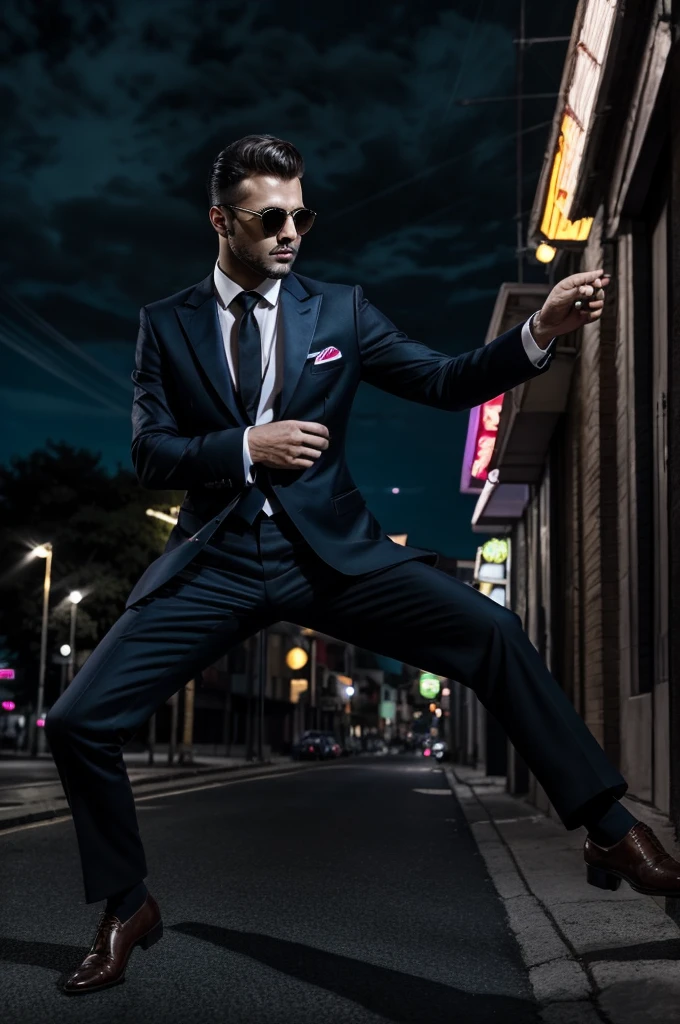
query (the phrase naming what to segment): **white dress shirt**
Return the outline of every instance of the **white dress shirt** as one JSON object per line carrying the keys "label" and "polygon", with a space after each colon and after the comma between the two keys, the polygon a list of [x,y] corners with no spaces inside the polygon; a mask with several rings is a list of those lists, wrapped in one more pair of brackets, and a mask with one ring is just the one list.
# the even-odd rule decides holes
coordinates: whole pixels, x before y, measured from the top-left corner
{"label": "white dress shirt", "polygon": [[[266,279],[250,291],[258,291],[263,297],[253,309],[261,337],[263,382],[254,426],[272,422],[274,401],[283,387],[283,346],[278,344],[278,323],[280,279]],[[223,272],[216,262],[214,274],[215,289],[218,301],[218,314],[227,361],[234,386],[238,392],[238,335],[242,312],[238,304],[230,309],[230,304],[244,289]],[[244,431],[243,446],[244,475],[246,484],[254,484],[256,469],[253,465],[248,445],[248,435],[252,425]],[[266,500],[262,510],[268,515],[280,510],[280,504]]]}
{"label": "white dress shirt", "polygon": [[[283,345],[278,344],[280,337],[279,304],[281,279],[266,279],[251,291],[258,291],[263,297],[254,308],[254,314],[261,334],[263,379],[255,426],[273,421],[273,408],[275,400],[283,386]],[[218,301],[218,314],[227,361],[234,386],[238,392],[238,333],[242,313],[238,305],[231,309],[230,304],[244,289],[233,281],[216,263],[214,273],[215,290]],[[538,346],[530,330],[533,314],[522,327],[522,341],[527,357],[539,369],[548,358],[548,352]],[[245,481],[247,485],[254,484],[257,471],[252,462],[248,445],[248,434],[253,425],[246,427],[243,440],[243,458]],[[265,500],[263,510],[268,516],[280,510],[282,506],[274,500]]]}

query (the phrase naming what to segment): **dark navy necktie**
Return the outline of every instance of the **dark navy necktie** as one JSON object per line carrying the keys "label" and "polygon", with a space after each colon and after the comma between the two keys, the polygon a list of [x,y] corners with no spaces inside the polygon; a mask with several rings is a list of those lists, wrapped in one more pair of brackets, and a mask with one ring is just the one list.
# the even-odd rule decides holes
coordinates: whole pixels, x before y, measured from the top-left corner
{"label": "dark navy necktie", "polygon": [[256,421],[262,385],[262,360],[261,335],[254,311],[256,305],[263,296],[257,291],[240,292],[233,301],[238,304],[243,311],[238,332],[238,381],[241,400],[245,411],[253,425]]}

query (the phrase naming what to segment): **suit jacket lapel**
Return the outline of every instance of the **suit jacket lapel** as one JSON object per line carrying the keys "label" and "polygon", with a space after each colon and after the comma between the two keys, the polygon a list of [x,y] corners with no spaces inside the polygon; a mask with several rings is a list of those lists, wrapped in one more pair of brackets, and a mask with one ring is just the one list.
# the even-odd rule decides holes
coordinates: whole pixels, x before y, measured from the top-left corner
{"label": "suit jacket lapel", "polygon": [[[210,382],[239,425],[248,425],[250,421],[243,414],[231,378],[222,338],[214,289],[212,272],[206,279],[196,286],[183,305],[177,305],[175,309],[185,334]],[[276,341],[283,345],[284,370],[282,391],[278,398],[278,419],[283,418],[301,375],[307,355],[311,348],[322,299],[322,294],[310,294],[292,273],[283,282],[279,295],[281,336]]]}
{"label": "suit jacket lapel", "polygon": [[183,305],[175,307],[176,312],[185,333],[209,381],[238,423],[245,426],[249,423],[241,411],[231,377],[223,342],[218,316],[217,302],[213,289],[213,278],[212,274],[197,286]]}
{"label": "suit jacket lapel", "polygon": [[283,342],[284,362],[283,383],[277,419],[285,418],[285,413],[299,380],[313,340],[322,299],[322,294],[309,294],[296,277],[290,275],[284,280],[279,295],[280,309],[280,325],[283,337],[278,340]]}

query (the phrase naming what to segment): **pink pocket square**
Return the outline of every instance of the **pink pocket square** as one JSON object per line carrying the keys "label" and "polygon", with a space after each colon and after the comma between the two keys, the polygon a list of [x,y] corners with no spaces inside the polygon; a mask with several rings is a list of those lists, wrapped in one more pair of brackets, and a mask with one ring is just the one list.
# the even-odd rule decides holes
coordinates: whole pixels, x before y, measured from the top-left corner
{"label": "pink pocket square", "polygon": [[314,360],[314,365],[331,361],[341,358],[342,354],[340,350],[333,346],[329,346],[317,354]]}

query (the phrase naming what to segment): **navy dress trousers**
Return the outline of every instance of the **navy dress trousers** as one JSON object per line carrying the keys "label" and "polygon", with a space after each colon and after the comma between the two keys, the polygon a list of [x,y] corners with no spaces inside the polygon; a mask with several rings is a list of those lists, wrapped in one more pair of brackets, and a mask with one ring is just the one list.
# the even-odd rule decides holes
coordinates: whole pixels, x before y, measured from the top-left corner
{"label": "navy dress trousers", "polygon": [[197,285],[142,308],[134,380],[132,459],[141,484],[150,488],[178,488],[187,492],[164,553],[147,568],[130,593],[125,610],[47,714],[46,731],[74,819],[87,902],[96,902],[140,881],[148,873],[133,798],[122,754],[123,747],[157,709],[194,675],[267,624],[288,620],[460,682],[469,687],[500,724],[544,789],[567,829],[577,828],[597,802],[623,795],[627,787],[530,642],[517,615],[437,568],[435,552],[391,542],[367,506],[345,462],[345,438],[353,396],[361,380],[406,399],[450,411],[470,409],[550,369],[552,347],[539,367],[528,358],[519,324],[487,345],[457,356],[445,355],[405,336],[363,296],[362,288],[316,281],[291,272],[281,283],[276,302],[277,348],[280,364],[267,408],[269,418],[323,422],[329,429],[330,445],[309,469],[248,469],[244,436],[252,422],[230,370],[220,323],[220,297],[213,274]]}

